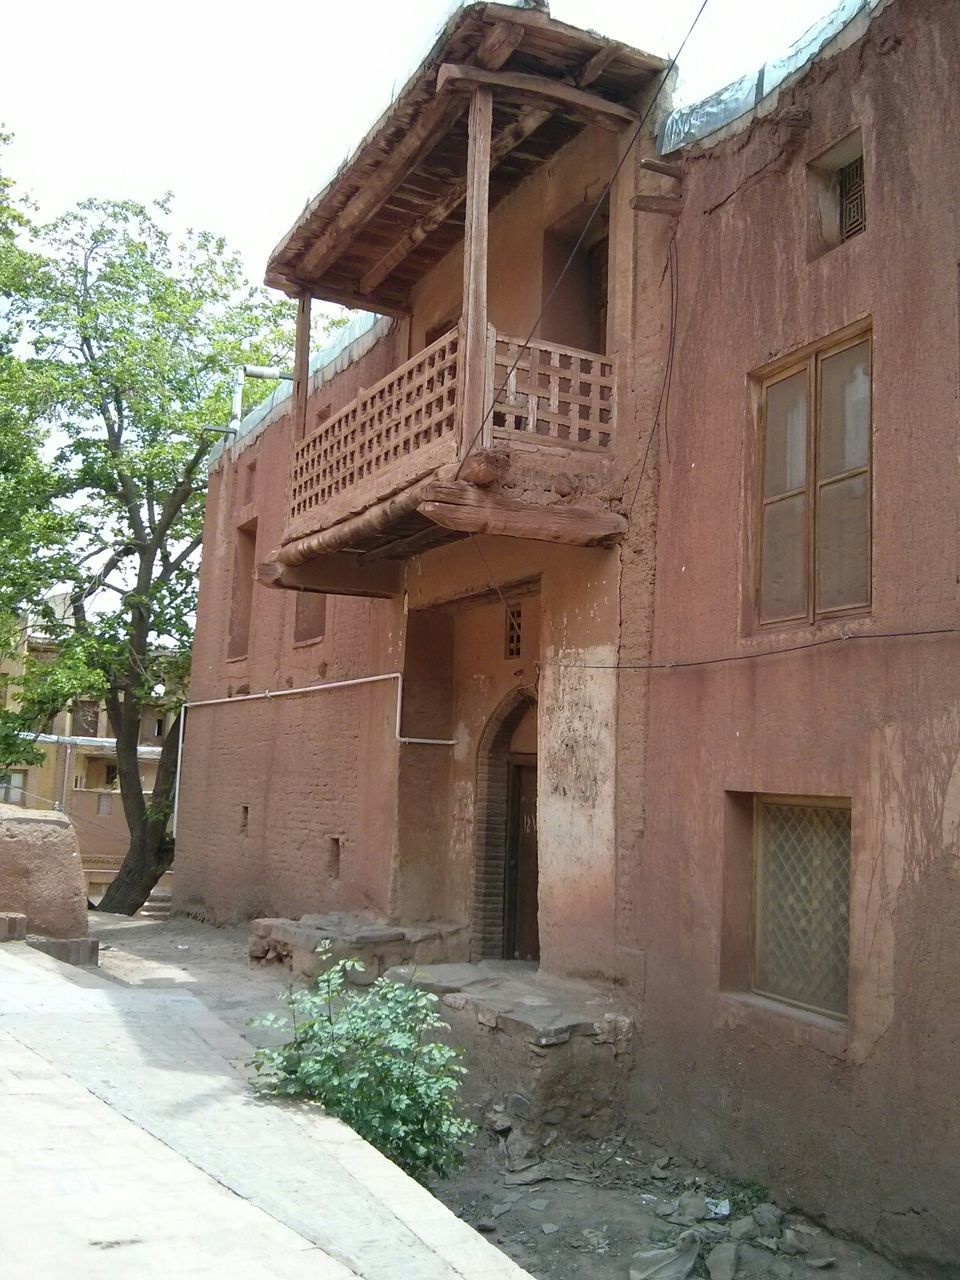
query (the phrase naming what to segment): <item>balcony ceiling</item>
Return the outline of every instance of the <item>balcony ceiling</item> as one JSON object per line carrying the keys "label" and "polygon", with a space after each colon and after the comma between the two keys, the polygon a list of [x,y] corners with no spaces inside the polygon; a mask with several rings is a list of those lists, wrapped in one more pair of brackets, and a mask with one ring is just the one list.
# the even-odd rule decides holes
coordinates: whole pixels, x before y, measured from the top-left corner
{"label": "balcony ceiling", "polygon": [[[665,69],[664,60],[553,20],[541,11],[479,3],[463,8],[454,16],[412,79],[334,178],[310,204],[270,257],[265,282],[294,296],[305,290],[320,298],[390,314],[407,312],[412,287],[463,238],[468,102],[463,83],[450,83],[438,94],[438,74],[444,63],[494,73],[493,166],[490,181],[491,209],[593,120],[615,128],[630,127],[630,109],[651,81]],[[537,97],[536,84],[524,77],[553,82],[557,97]],[[603,104],[611,104],[611,118],[604,120]]]}

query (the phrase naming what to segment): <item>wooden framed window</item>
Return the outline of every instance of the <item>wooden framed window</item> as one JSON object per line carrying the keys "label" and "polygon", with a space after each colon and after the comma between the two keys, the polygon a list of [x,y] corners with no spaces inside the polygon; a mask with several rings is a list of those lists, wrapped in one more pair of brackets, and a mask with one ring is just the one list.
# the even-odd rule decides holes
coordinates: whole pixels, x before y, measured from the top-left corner
{"label": "wooden framed window", "polygon": [[810,1010],[845,1018],[848,1004],[851,821],[850,801],[756,796],[755,801],[755,837],[752,989],[757,993]]}
{"label": "wooden framed window", "polygon": [[826,345],[761,380],[761,454],[758,601],[759,622],[763,625],[812,620],[869,609],[871,592],[871,335],[863,331],[842,341]]}

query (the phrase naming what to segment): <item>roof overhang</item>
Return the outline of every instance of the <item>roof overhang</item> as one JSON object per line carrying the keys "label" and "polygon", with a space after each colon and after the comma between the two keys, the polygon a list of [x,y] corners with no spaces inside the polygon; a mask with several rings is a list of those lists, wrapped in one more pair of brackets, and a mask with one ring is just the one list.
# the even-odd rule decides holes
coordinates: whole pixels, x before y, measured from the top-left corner
{"label": "roof overhang", "polygon": [[325,189],[313,200],[270,256],[265,282],[293,296],[302,294],[390,315],[408,313],[412,287],[463,238],[469,91],[482,82],[495,90],[490,185],[491,208],[589,124],[623,130],[639,119],[633,110],[652,81],[666,69],[665,60],[554,20],[541,10],[477,2],[457,11],[406,87]]}

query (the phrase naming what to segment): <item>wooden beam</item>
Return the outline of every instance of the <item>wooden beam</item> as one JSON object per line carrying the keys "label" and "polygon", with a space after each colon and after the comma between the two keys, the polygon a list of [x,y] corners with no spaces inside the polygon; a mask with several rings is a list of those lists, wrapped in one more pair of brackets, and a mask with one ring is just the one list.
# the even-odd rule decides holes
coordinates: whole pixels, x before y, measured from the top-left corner
{"label": "wooden beam", "polygon": [[[386,155],[370,177],[337,215],[300,260],[297,274],[312,277],[319,276],[349,246],[362,224],[377,212],[399,183],[433,147],[463,112],[464,103],[444,97],[428,103],[392,151]],[[493,70],[503,65],[523,38],[525,28],[519,23],[507,22],[494,27],[484,38],[473,57],[478,66]]]}
{"label": "wooden beam", "polygon": [[309,390],[309,371],[311,312],[311,299],[309,293],[302,293],[298,300],[297,308],[294,371],[293,401],[294,439],[298,442],[303,440],[306,435],[307,405]]}
{"label": "wooden beam", "polygon": [[[390,275],[403,260],[453,213],[466,198],[466,181],[457,183],[370,269],[360,282],[359,291],[363,296],[371,292]],[[491,170],[495,167],[553,115],[551,108],[528,108],[510,125],[501,131],[493,141],[491,148]],[[613,41],[592,56],[573,79],[577,87],[584,88],[598,78],[607,65],[623,50],[624,46]]]}
{"label": "wooden beam", "polygon": [[633,210],[639,212],[646,212],[674,216],[679,216],[682,211],[683,201],[681,197],[668,195],[651,195],[641,194],[633,197],[630,204]]}
{"label": "wooden beam", "polygon": [[560,81],[541,76],[515,72],[493,72],[470,66],[446,63],[441,66],[436,87],[442,101],[444,92],[472,93],[479,87],[499,90],[509,96],[548,104],[555,110],[561,110],[588,123],[616,131],[639,121],[639,116],[632,110]]}
{"label": "wooden beam", "polygon": [[425,489],[417,509],[418,513],[445,528],[460,532],[514,537],[580,546],[608,545],[623,536],[627,528],[627,521],[620,514],[564,505],[541,506],[488,493],[465,483],[435,481]]}
{"label": "wooden beam", "polygon": [[344,290],[326,287],[315,282],[308,283],[288,277],[278,277],[274,275],[267,277],[265,282],[269,287],[282,288],[293,297],[299,297],[306,294],[320,301],[327,301],[350,308],[363,310],[402,319],[410,317],[411,309],[398,303],[386,302],[381,298],[373,298]]}
{"label": "wooden beam", "polygon": [[[602,41],[603,37],[591,36],[582,29],[561,22],[539,8],[521,9],[498,3],[488,3],[483,10],[484,21],[510,21],[523,25],[533,31],[549,31],[566,37],[580,46],[587,40]],[[654,55],[630,48],[624,48],[620,53],[633,69],[659,73],[666,69],[668,62]]]}
{"label": "wooden beam", "polygon": [[478,435],[484,411],[486,366],[489,178],[491,157],[492,91],[482,85],[473,94],[470,104],[466,188],[466,210],[463,258],[462,326],[463,344],[458,361],[462,380],[459,400],[460,457],[469,452]]}
{"label": "wooden beam", "polygon": [[611,42],[596,52],[584,65],[576,77],[576,83],[578,87],[585,88],[596,80],[606,68],[624,49],[624,45],[617,42]]}
{"label": "wooden beam", "polygon": [[400,594],[403,588],[403,570],[401,565],[386,563],[365,564],[358,556],[342,553],[334,553],[319,556],[299,566],[287,566],[272,560],[258,564],[255,579],[259,584],[270,588],[336,595],[359,596],[373,598],[389,598]]}
{"label": "wooden beam", "polygon": [[[388,277],[407,256],[449,217],[465,200],[467,192],[467,181],[457,183],[372,267],[360,282],[359,291],[365,295],[373,290]],[[494,168],[553,114],[549,109],[531,108],[524,111],[515,121],[500,132],[491,144],[490,167]]]}
{"label": "wooden beam", "polygon": [[672,179],[681,182],[683,175],[682,166],[674,162],[665,161],[655,158],[641,158],[640,163],[641,168]]}

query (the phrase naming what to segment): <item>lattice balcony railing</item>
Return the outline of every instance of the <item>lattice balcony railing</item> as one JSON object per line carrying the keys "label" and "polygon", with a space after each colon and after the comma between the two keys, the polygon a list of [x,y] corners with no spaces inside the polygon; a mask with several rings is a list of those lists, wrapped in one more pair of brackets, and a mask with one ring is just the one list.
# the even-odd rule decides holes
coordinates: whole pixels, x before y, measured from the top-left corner
{"label": "lattice balcony railing", "polygon": [[606,451],[612,443],[616,411],[616,374],[614,362],[606,357],[537,340],[522,351],[522,341],[497,334],[493,367],[494,390],[498,393],[493,412],[493,437],[513,442],[519,436],[532,438],[541,444]]}
{"label": "lattice balcony railing", "polygon": [[459,332],[453,329],[328,419],[295,450],[289,513],[293,519],[384,472],[396,464],[455,432],[459,349]]}
{"label": "lattice balcony railing", "polygon": [[[297,447],[291,474],[288,535],[297,535],[384,498],[475,446],[481,438],[472,424],[461,424],[458,400],[462,378],[460,327],[453,329],[330,417]],[[485,361],[486,401],[497,398],[482,433],[482,443],[505,445],[527,444],[604,452],[612,446],[616,415],[616,368],[611,358],[536,340],[524,351],[520,340],[500,335],[490,328]]]}

